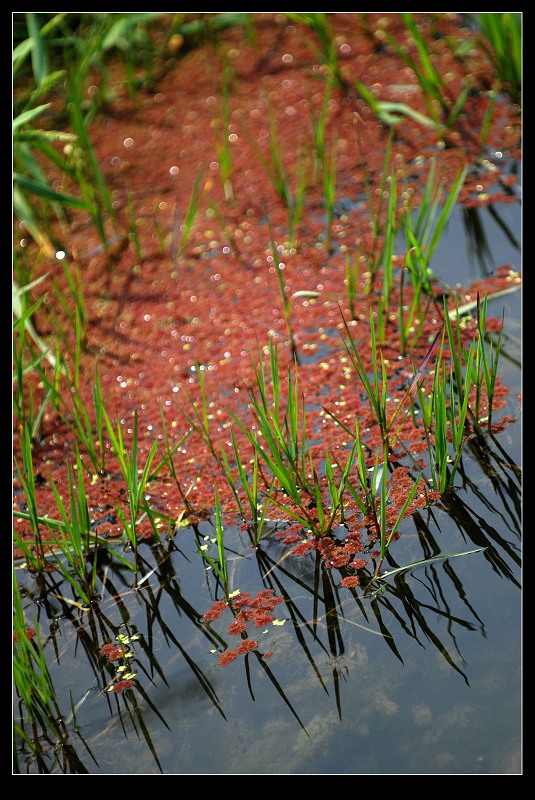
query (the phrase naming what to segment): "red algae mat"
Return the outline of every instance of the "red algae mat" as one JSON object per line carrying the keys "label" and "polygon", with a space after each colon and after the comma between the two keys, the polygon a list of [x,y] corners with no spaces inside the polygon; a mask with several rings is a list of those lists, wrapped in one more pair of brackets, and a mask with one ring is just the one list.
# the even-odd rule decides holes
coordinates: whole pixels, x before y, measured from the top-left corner
{"label": "red algae mat", "polygon": [[[367,268],[363,261],[352,315],[345,282],[347,263],[372,253],[374,244],[366,200],[367,180],[376,199],[390,135],[357,92],[333,88],[328,106],[328,143],[335,142],[337,206],[332,225],[332,247],[328,249],[323,185],[314,176],[310,160],[303,212],[293,245],[289,247],[287,211],[258,154],[269,164],[272,145],[270,119],[275,119],[280,158],[294,187],[300,151],[313,152],[312,118],[319,119],[325,94],[325,74],[312,32],[275,13],[255,14],[255,42],[239,27],[220,32],[216,43],[204,43],[169,54],[154,88],[130,100],[119,66],[112,68],[114,99],[90,125],[89,136],[111,192],[118,219],[106,254],[87,215],[71,211],[67,230],[54,231],[57,245],[80,278],[87,317],[87,344],[78,362],[78,401],[91,413],[96,367],[109,419],[120,421],[128,448],[137,414],[141,468],[156,436],[163,453],[165,431],[171,447],[181,442],[174,459],[177,481],[163,468],[147,487],[148,503],[166,517],[182,518],[187,493],[189,518],[210,515],[216,486],[226,520],[239,520],[234,495],[206,441],[190,424],[202,410],[203,386],[211,443],[231,457],[231,430],[246,464],[253,455],[247,439],[233,420],[233,413],[248,427],[253,423],[248,407],[259,357],[269,370],[270,341],[278,347],[282,386],[288,369],[297,370],[315,462],[319,466],[327,451],[343,462],[349,437],[333,416],[352,430],[357,416],[372,458],[380,441],[378,425],[343,344],[347,324],[365,366],[371,370],[370,309],[376,310],[382,279],[379,273],[372,292],[366,292]],[[468,207],[513,202],[517,176],[505,172],[506,159],[521,160],[521,116],[519,107],[501,94],[488,112],[494,71],[483,49],[474,47],[463,60],[452,57],[451,39],[461,43],[475,36],[459,13],[415,14],[452,98],[456,98],[469,79],[473,88],[454,127],[440,134],[406,117],[394,130],[390,175],[416,210],[433,163],[448,192],[460,169],[469,168],[458,201]],[[426,115],[426,106],[414,74],[386,42],[385,33],[414,50],[400,14],[329,14],[342,75],[348,87],[361,80],[382,101],[403,103]],[[68,467],[75,462],[71,388],[65,383],[63,416],[48,408],[33,448],[38,514],[59,517],[51,483],[66,493]],[[443,286],[438,284],[410,351],[404,354],[397,319],[404,251],[394,259],[392,302],[382,353],[388,372],[388,396],[393,410],[442,324]],[[81,453],[87,472],[86,492],[96,533],[120,536],[122,529],[115,512],[118,504],[128,506],[127,488],[110,443],[106,444],[103,473],[95,476],[90,461]],[[56,293],[59,288],[72,301],[61,263],[54,254],[39,253],[26,241],[25,256],[35,266],[31,279],[46,276],[37,290],[49,296],[35,317],[39,335],[53,347],[55,325],[61,326],[74,353],[74,333]],[[504,263],[492,275],[471,285],[450,287],[449,309],[519,286],[520,276]],[[225,198],[219,161],[223,66],[232,64],[229,111],[232,199]],[[399,436],[417,459],[427,448],[423,433],[407,417]],[[294,368],[271,239],[278,251],[298,360]],[[201,176],[198,211],[184,248],[179,248],[180,234],[197,176]],[[402,497],[406,490],[402,450],[390,454]],[[34,535],[28,522],[15,518],[16,534],[29,542]],[[475,320],[468,316],[461,335],[466,343],[477,333]],[[128,235],[130,210],[134,209],[139,245]],[[15,507],[23,510],[25,499],[15,472]],[[498,382],[494,408],[496,413],[509,390]],[[14,419],[14,455],[21,464],[18,427]],[[485,148],[480,145],[480,131],[491,113]],[[430,500],[419,493],[408,511]],[[508,156],[502,163],[491,156],[497,151]],[[153,536],[149,522],[138,533]],[[510,422],[494,413],[497,426]],[[73,359],[66,357],[66,366],[74,374]],[[489,320],[490,328],[498,328],[501,320]]]}

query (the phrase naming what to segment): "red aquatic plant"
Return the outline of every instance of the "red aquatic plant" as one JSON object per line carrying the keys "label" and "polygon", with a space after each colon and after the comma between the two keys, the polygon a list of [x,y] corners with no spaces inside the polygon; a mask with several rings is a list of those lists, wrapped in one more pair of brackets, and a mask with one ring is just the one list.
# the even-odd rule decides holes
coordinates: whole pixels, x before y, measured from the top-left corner
{"label": "red aquatic plant", "polygon": [[113,691],[115,693],[119,693],[125,690],[134,686],[134,681],[130,679],[123,679],[112,685],[109,689],[109,691]]}
{"label": "red aquatic plant", "polygon": [[[202,620],[208,622],[220,617],[224,609],[228,608],[235,618],[229,625],[227,631],[231,635],[241,635],[243,640],[235,649],[226,650],[218,656],[219,665],[225,666],[235,660],[239,655],[243,655],[258,648],[259,644],[256,640],[247,638],[247,626],[250,621],[256,628],[263,628],[273,623],[275,619],[272,613],[275,607],[282,602],[283,598],[275,596],[272,589],[260,590],[253,598],[249,592],[240,593],[230,598],[229,602],[223,601],[216,601],[208,612],[203,615]],[[268,657],[273,653],[269,652],[262,657]]]}

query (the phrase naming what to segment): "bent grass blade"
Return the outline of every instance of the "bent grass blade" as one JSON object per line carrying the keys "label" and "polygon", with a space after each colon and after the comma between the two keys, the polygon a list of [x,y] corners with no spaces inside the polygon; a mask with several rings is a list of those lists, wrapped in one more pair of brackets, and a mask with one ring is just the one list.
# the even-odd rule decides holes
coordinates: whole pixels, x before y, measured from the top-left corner
{"label": "bent grass blade", "polygon": [[[434,562],[448,560],[452,558],[460,557],[478,553],[485,551],[488,548],[477,548],[477,549],[451,554],[444,554],[419,561],[388,571],[374,577],[368,586],[375,581],[381,581],[386,585],[386,579],[395,575],[414,569],[422,567]],[[384,591],[385,587],[384,585],[368,593],[369,596],[377,595]]]}

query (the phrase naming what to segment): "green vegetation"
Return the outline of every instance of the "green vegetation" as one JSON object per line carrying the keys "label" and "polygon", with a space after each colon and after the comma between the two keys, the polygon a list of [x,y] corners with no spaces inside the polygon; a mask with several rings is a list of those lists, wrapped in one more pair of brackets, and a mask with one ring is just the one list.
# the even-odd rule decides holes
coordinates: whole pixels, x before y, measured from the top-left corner
{"label": "green vegetation", "polygon": [[[261,545],[269,515],[300,525],[304,537],[326,539],[349,518],[366,519],[380,550],[375,567],[362,592],[380,592],[386,577],[417,564],[381,571],[403,519],[411,513],[416,495],[433,491],[444,497],[454,486],[467,440],[490,429],[502,341],[487,337],[487,297],[478,298],[476,313],[477,335],[466,346],[459,307],[454,315],[435,298],[436,279],[430,262],[464,185],[466,170],[460,170],[450,188],[437,178],[435,161],[430,159],[427,183],[415,210],[403,194],[390,158],[398,124],[405,119],[434,129],[441,137],[456,127],[471,88],[468,82],[457,97],[451,97],[411,13],[402,15],[417,54],[388,38],[401,63],[413,72],[427,107],[426,117],[403,104],[382,102],[362,83],[348,78],[339,62],[327,13],[285,14],[295,24],[301,24],[318,39],[313,48],[322,62],[325,93],[319,118],[311,111],[310,131],[304,131],[293,174],[285,162],[275,113],[266,96],[269,151],[266,157],[242,121],[241,128],[287,214],[287,247],[298,247],[307,185],[322,185],[326,255],[333,253],[333,224],[337,194],[337,134],[328,115],[333,92],[364,98],[376,120],[388,128],[383,169],[377,182],[363,169],[371,242],[348,255],[338,295],[349,305],[350,321],[343,317],[342,345],[380,433],[379,445],[370,445],[356,415],[350,426],[328,407],[324,412],[348,436],[344,451],[318,453],[316,434],[310,431],[302,384],[302,353],[294,330],[291,299],[300,295],[318,299],[319,291],[289,294],[285,278],[291,270],[281,262],[266,208],[269,243],[282,305],[290,363],[283,371],[274,337],[253,355],[254,385],[247,387],[247,407],[242,417],[229,408],[228,451],[216,437],[201,364],[194,367],[202,401],[177,406],[189,429],[178,437],[168,429],[160,405],[162,431],[141,460],[137,408],[132,411],[132,431],[127,441],[122,420],[110,418],[96,364],[90,408],[79,399],[80,359],[88,350],[88,321],[83,276],[75,257],[62,263],[67,292],[55,284],[55,297],[39,295],[42,278],[33,279],[41,256],[54,256],[73,210],[86,212],[106,255],[108,272],[113,271],[112,243],[131,240],[138,260],[143,254],[134,201],[129,193],[126,220],[120,219],[91,141],[91,121],[114,101],[107,80],[107,59],[112,55],[122,63],[132,104],[141,88],[156,84],[155,66],[174,36],[211,38],[217,47],[219,30],[229,25],[241,25],[253,36],[249,14],[213,14],[200,21],[165,13],[27,14],[17,22],[14,52],[13,201],[15,220],[40,249],[35,265],[16,253],[13,280],[13,412],[20,457],[14,462],[26,509],[13,511],[15,518],[29,522],[35,542],[13,534],[28,569],[38,574],[53,565],[71,586],[78,607],[86,610],[99,601],[96,550],[101,550],[132,573],[134,590],[145,580],[138,547],[140,522],[149,522],[156,542],[173,537],[177,527],[198,511],[191,490],[205,466],[200,465],[190,487],[184,491],[174,466],[178,450],[190,436],[202,439],[215,463],[213,507],[202,511],[215,512],[216,557],[200,543],[197,551],[216,576],[228,603],[233,589],[225,544],[225,512],[220,503],[217,481],[227,482],[255,549]],[[65,739],[39,640],[30,641],[14,576],[14,686],[35,732],[17,731],[31,749],[39,726],[49,729],[59,742]],[[51,409],[73,437],[62,488],[52,485],[57,515],[40,514],[33,449],[41,434],[45,412]],[[492,60],[500,87],[520,98],[519,14],[481,14],[478,41]],[[430,302],[441,317],[439,329],[393,409],[384,351],[393,314],[399,333],[404,358],[420,340]],[[86,482],[105,476],[112,463],[118,466],[126,493],[113,506],[122,532],[120,543],[134,554],[133,564],[113,541],[95,535],[88,506]],[[188,247],[205,192],[202,164],[197,170],[183,220],[177,203],[173,229],[167,239],[154,212],[154,230],[161,254],[167,248],[175,268]],[[215,120],[218,159],[225,200],[230,208],[236,192],[229,141],[233,73],[226,62],[222,71],[221,117]],[[427,442],[426,464],[417,463],[408,452],[410,486],[394,499],[395,478],[390,456],[400,445],[400,427],[410,418]],[[172,518],[150,503],[149,488],[164,468],[178,488],[184,508]],[[360,294],[369,302],[369,340],[364,347],[351,336]],[[47,304],[54,334],[45,342],[34,321]],[[87,82],[94,69],[103,75],[98,94],[88,99]],[[151,36],[151,27],[163,18],[167,21],[164,39]],[[401,235],[404,245],[402,270],[396,270],[395,249]],[[61,189],[50,185],[46,176],[50,165],[60,176]],[[225,210],[212,206],[212,212],[226,225]],[[59,96],[61,110],[51,103]]]}

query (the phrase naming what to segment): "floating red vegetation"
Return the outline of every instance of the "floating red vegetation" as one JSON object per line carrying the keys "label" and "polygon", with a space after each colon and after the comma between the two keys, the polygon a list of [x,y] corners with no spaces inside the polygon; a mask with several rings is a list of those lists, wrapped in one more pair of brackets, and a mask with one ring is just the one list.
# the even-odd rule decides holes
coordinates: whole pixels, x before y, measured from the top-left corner
{"label": "floating red vegetation", "polygon": [[243,655],[254,650],[258,649],[258,642],[254,640],[248,639],[244,639],[236,649],[238,653]]}
{"label": "floating red vegetation", "polygon": [[237,658],[239,654],[237,650],[227,650],[219,655],[218,659],[218,663],[222,666],[226,666]]}
{"label": "floating red vegetation", "polygon": [[246,622],[237,620],[236,620],[230,624],[228,628],[228,633],[232,635],[240,634],[246,630]]}
{"label": "floating red vegetation", "polygon": [[358,576],[349,576],[342,579],[341,584],[343,586],[346,588],[352,588],[358,585],[359,585],[359,580]]}
{"label": "floating red vegetation", "polygon": [[109,690],[115,693],[119,693],[134,686],[135,684],[133,680],[129,679],[122,679],[111,686]]}
{"label": "floating red vegetation", "polygon": [[[255,627],[262,628],[271,625],[275,619],[271,612],[282,602],[283,598],[275,596],[274,590],[270,589],[259,590],[253,598],[248,592],[240,593],[229,599],[228,603],[220,601],[215,602],[209,612],[203,616],[203,621],[208,621],[218,618],[223,610],[223,606],[236,616],[227,629],[229,635],[242,635],[242,641],[236,648],[227,650],[220,654],[218,658],[218,663],[223,666],[229,664],[239,656],[257,649],[259,645],[257,641],[247,637],[247,623],[252,622]],[[265,658],[270,657],[265,654]],[[211,613],[215,610],[216,614]]]}
{"label": "floating red vegetation", "polygon": [[[29,628],[25,630],[25,635],[28,640],[30,640],[35,637],[36,633],[34,629]],[[20,636],[16,633],[14,633],[13,636],[13,641],[18,641]]]}
{"label": "floating red vegetation", "polygon": [[219,601],[216,601],[208,611],[202,616],[202,621],[207,622],[212,621],[219,618],[227,607],[227,602],[223,600]]}
{"label": "floating red vegetation", "polygon": [[123,659],[126,653],[128,652],[126,648],[117,646],[113,644],[109,643],[102,646],[100,652],[101,654],[106,656],[109,661],[114,661]]}
{"label": "floating red vegetation", "polygon": [[364,568],[367,564],[367,562],[362,559],[354,559],[347,565],[350,567],[357,570],[360,569]]}

